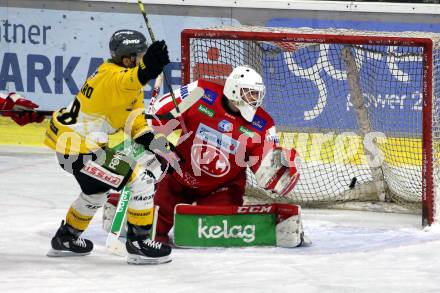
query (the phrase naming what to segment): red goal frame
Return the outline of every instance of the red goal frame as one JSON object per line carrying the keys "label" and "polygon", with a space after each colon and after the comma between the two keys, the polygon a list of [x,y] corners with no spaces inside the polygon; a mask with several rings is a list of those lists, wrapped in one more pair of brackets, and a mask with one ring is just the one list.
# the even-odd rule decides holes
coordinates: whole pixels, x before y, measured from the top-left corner
{"label": "red goal frame", "polygon": [[432,120],[433,105],[432,101],[433,93],[433,41],[429,38],[401,37],[389,36],[353,35],[317,34],[292,33],[282,32],[271,32],[232,30],[198,29],[186,29],[181,32],[181,80],[182,84],[187,84],[191,82],[190,69],[191,55],[190,41],[192,38],[209,39],[252,40],[258,41],[315,43],[322,44],[330,43],[339,44],[398,46],[423,47],[423,90],[422,137],[422,226],[431,225],[434,221],[434,215],[435,209],[434,202],[435,198],[434,193],[433,162]]}

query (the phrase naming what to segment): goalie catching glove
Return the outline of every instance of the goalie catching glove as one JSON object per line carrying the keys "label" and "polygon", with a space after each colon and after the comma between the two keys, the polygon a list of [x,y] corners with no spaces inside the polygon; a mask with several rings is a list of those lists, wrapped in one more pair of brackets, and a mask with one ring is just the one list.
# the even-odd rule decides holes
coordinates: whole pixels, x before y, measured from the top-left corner
{"label": "goalie catching glove", "polygon": [[280,196],[286,196],[295,186],[300,176],[298,172],[298,168],[300,164],[300,160],[295,149],[287,149],[279,147],[270,150],[264,155],[262,160],[255,173],[257,184],[264,189],[271,191]]}

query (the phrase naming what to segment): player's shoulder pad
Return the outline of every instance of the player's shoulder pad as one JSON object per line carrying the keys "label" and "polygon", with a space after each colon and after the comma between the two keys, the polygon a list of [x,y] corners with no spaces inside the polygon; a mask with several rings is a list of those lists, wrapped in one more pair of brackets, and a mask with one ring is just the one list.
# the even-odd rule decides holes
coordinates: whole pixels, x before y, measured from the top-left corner
{"label": "player's shoulder pad", "polygon": [[255,114],[252,122],[250,122],[252,128],[258,131],[259,132],[264,132],[268,129],[275,125],[272,117],[261,107],[259,107],[256,112]]}
{"label": "player's shoulder pad", "polygon": [[200,79],[197,83],[197,86],[202,88],[205,91],[201,100],[202,101],[210,105],[213,105],[220,101],[223,94],[223,90],[224,86],[204,79]]}
{"label": "player's shoulder pad", "polygon": [[224,87],[223,85],[217,83],[204,79],[199,79],[197,82],[197,86],[205,89],[209,89],[216,90],[222,92]]}

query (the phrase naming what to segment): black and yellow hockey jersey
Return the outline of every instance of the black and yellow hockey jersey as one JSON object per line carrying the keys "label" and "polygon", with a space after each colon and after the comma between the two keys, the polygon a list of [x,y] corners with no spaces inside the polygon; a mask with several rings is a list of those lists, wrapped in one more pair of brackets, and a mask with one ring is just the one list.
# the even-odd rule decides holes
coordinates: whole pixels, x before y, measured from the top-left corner
{"label": "black and yellow hockey jersey", "polygon": [[88,78],[72,103],[67,107],[55,112],[46,131],[45,144],[59,153],[66,154],[90,153],[107,144],[109,135],[122,129],[134,139],[149,130],[144,114],[144,101],[143,86],[139,81],[137,75],[138,67],[130,68],[125,68],[110,62],[105,62],[99,67],[94,75]]}

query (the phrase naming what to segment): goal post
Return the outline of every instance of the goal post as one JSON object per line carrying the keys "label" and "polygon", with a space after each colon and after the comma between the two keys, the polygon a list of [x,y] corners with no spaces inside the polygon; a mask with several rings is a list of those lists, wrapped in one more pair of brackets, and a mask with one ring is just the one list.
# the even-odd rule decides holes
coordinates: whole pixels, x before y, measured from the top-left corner
{"label": "goal post", "polygon": [[[431,225],[435,220],[435,185],[439,172],[438,168],[440,133],[439,125],[440,83],[440,34],[420,32],[382,32],[329,29],[261,27],[242,26],[184,30],[181,35],[182,57],[182,83],[186,84],[200,78],[222,83],[234,67],[247,64],[255,68],[263,77],[267,90],[263,107],[274,117],[281,145],[296,147],[304,161],[300,170],[302,176],[294,190],[285,199],[298,204],[314,206],[350,201],[384,201],[393,202],[422,214],[422,225]],[[271,196],[256,185],[252,174],[248,172],[247,195],[262,198]]]}

